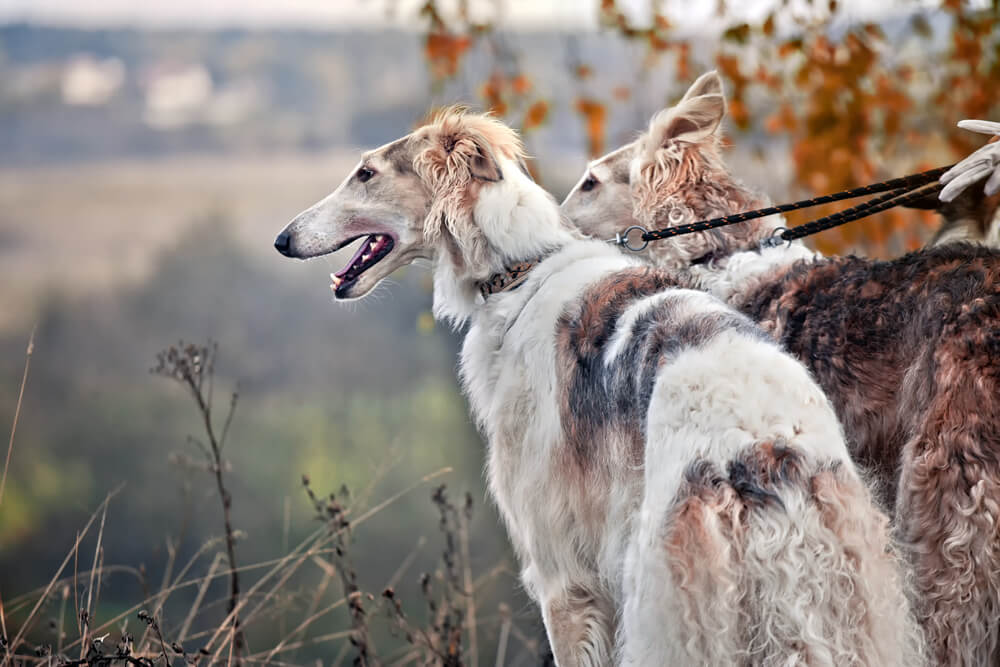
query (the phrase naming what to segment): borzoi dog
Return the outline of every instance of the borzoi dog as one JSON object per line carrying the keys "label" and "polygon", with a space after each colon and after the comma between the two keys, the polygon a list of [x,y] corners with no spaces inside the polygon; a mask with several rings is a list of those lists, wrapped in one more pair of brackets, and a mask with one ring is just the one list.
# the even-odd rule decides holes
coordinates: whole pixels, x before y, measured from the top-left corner
{"label": "borzoi dog", "polygon": [[[649,263],[687,271],[686,284],[704,289],[755,320],[809,367],[834,404],[856,459],[876,473],[890,505],[895,504],[896,527],[914,565],[920,617],[932,651],[941,665],[998,665],[1000,621],[1000,253],[963,243],[944,245],[885,262],[852,257],[823,259],[798,242],[760,250],[759,243],[773,234],[780,220],[763,219],[655,243],[641,254]],[[678,106],[655,115],[645,135],[595,162],[563,203],[563,209],[587,235],[606,239],[634,224],[660,228],[760,207],[768,202],[734,180],[719,155],[719,127],[726,109],[720,79],[712,72],[698,80]]]}
{"label": "borzoi dog", "polygon": [[562,219],[556,202],[519,168],[523,149],[516,133],[494,119],[449,109],[429,125],[365,155],[354,171],[333,193],[295,218],[275,241],[282,254],[300,259],[324,255],[362,238],[360,247],[346,267],[331,277],[337,300],[360,299],[392,271],[421,257],[433,261],[434,314],[457,325],[470,324],[461,352],[461,377],[477,422],[488,440],[488,481],[522,565],[524,586],[539,603],[557,665],[920,665],[920,631],[908,611],[900,565],[888,539],[887,518],[876,508],[852,463],[832,407],[802,365],[783,352],[751,321],[705,293],[677,288],[670,274],[625,257],[606,244],[583,238]]}

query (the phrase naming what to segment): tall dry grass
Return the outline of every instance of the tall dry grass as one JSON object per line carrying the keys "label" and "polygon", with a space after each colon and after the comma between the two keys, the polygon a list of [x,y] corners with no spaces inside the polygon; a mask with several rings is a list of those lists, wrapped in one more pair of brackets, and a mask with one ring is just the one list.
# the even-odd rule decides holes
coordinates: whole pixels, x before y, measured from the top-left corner
{"label": "tall dry grass", "polygon": [[[204,427],[200,437],[191,437],[204,458],[184,462],[211,477],[218,498],[223,534],[204,542],[186,562],[179,564],[176,543],[168,542],[168,558],[159,587],[151,591],[144,568],[105,563],[104,544],[108,510],[120,488],[110,491],[75,536],[59,567],[44,585],[0,603],[0,665],[92,666],[131,665],[146,667],[176,665],[293,665],[301,649],[329,646],[331,665],[430,665],[479,667],[481,630],[487,628],[499,638],[493,664],[552,664],[545,644],[520,625],[506,604],[487,614],[478,606],[484,589],[510,573],[505,562],[477,575],[472,568],[469,540],[474,504],[468,493],[456,504],[440,481],[452,469],[440,468],[375,503],[371,493],[383,471],[376,469],[368,486],[356,495],[345,487],[327,495],[317,492],[306,474],[302,486],[319,526],[279,558],[246,565],[238,565],[239,529],[233,524],[226,447],[239,396],[234,392],[220,421],[215,418],[214,377],[218,348],[211,342],[206,345],[177,344],[158,353],[152,372],[183,385]],[[422,537],[379,590],[364,590],[352,549],[359,527],[397,503],[433,485],[430,498],[437,510],[442,548],[436,571],[420,574],[420,600],[405,600],[395,591],[430,538]],[[130,575],[143,585],[144,598],[106,620],[96,621],[102,587],[108,575]],[[288,630],[289,608],[282,600],[294,576],[309,564],[323,574]],[[265,647],[255,641],[255,631],[272,628],[279,617],[283,628],[280,640]],[[29,346],[7,457],[9,462],[33,348],[33,335]],[[179,595],[194,592],[193,600],[183,613],[168,621],[165,609]],[[331,615],[346,610],[349,623],[330,631]],[[210,600],[210,587],[221,580],[227,583],[225,596]],[[375,635],[386,630],[397,640],[389,645],[377,645]],[[82,545],[93,537],[94,551],[84,553]],[[55,642],[37,639],[55,634]],[[49,633],[40,628],[47,618]]]}

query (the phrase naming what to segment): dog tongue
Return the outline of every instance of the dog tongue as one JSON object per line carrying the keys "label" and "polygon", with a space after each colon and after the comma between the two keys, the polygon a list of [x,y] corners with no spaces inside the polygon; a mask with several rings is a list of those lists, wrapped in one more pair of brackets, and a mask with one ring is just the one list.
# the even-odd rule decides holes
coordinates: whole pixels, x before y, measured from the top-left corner
{"label": "dog tongue", "polygon": [[370,244],[375,241],[375,235],[368,235],[363,241],[349,262],[345,267],[335,274],[337,278],[343,278],[359,263],[362,256],[364,254],[368,251]]}

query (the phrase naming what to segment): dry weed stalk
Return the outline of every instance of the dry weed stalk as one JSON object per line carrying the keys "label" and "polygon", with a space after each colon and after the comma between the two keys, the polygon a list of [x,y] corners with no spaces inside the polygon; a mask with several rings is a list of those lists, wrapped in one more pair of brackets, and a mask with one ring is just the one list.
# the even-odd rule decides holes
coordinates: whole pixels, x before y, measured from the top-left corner
{"label": "dry weed stalk", "polygon": [[235,548],[235,535],[231,517],[232,497],[225,484],[223,473],[226,467],[222,454],[238,401],[238,392],[233,391],[221,432],[217,435],[212,415],[213,405],[214,367],[218,349],[217,344],[210,341],[205,347],[181,342],[175,346],[171,346],[157,355],[157,363],[151,372],[174,380],[186,387],[196,404],[203,421],[208,447],[195,438],[191,440],[200,445],[210,469],[214,475],[223,510],[225,538],[229,563],[230,585],[228,609],[231,621],[234,662],[239,665],[245,646],[245,641],[236,609],[239,604],[240,588]]}

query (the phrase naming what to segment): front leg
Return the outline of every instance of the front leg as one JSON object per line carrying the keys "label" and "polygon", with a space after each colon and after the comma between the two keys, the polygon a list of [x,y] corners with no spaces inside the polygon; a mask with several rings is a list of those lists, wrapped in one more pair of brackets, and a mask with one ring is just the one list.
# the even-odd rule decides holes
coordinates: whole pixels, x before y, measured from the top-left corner
{"label": "front leg", "polygon": [[613,606],[605,596],[592,592],[596,587],[589,588],[577,585],[572,585],[542,600],[543,617],[551,648],[558,667],[603,667],[612,663],[615,616]]}

